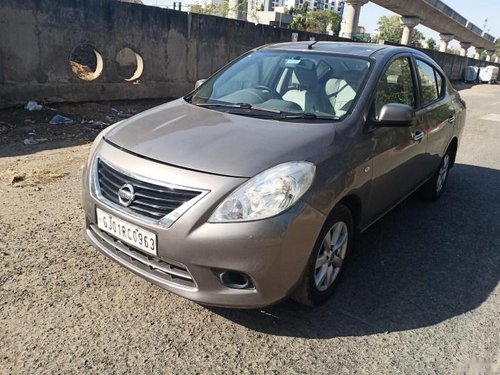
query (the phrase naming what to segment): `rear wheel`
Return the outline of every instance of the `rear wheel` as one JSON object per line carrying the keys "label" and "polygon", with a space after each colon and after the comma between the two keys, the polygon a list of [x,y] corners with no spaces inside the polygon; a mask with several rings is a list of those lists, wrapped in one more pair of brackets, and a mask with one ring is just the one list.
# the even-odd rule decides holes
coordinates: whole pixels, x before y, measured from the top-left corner
{"label": "rear wheel", "polygon": [[343,205],[338,205],[332,212],[319,236],[314,249],[309,259],[301,284],[297,289],[293,297],[297,301],[305,305],[314,306],[325,302],[332,294],[335,286],[338,282],[346,259],[352,246],[354,236],[352,215],[347,207]]}
{"label": "rear wheel", "polygon": [[442,194],[446,185],[448,179],[449,171],[451,167],[451,162],[452,158],[450,149],[448,149],[442,160],[438,170],[434,173],[433,177],[424,184],[421,189],[421,194],[425,199],[432,200],[437,200]]}

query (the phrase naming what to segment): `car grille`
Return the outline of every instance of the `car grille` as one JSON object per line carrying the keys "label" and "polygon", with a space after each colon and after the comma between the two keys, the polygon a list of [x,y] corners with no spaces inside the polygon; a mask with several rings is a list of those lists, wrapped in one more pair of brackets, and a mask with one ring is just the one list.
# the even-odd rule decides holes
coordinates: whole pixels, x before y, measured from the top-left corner
{"label": "car grille", "polygon": [[100,229],[95,224],[90,224],[88,227],[93,235],[94,239],[98,241],[105,248],[106,252],[111,253],[123,260],[133,268],[137,268],[148,273],[152,277],[158,278],[167,283],[172,283],[195,289],[197,286],[187,267],[180,263],[161,259],[155,257],[141,252],[119,240],[109,235]]}
{"label": "car grille", "polygon": [[[97,163],[98,181],[99,188],[103,197],[137,214],[158,220],[164,217],[187,202],[200,195],[201,191],[174,188],[170,188],[154,184],[131,177],[115,169],[99,159]],[[118,197],[118,190],[127,183],[133,186],[135,196],[131,204],[126,207],[121,204]]]}

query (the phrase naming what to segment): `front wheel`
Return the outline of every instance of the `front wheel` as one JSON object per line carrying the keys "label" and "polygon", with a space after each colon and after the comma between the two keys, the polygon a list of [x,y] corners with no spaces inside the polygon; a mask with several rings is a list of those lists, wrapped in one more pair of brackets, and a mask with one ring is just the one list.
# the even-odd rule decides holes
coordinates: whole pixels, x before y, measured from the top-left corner
{"label": "front wheel", "polygon": [[319,236],[314,249],[309,259],[302,281],[292,298],[301,303],[310,306],[315,306],[324,302],[332,295],[335,286],[338,282],[346,259],[352,246],[354,234],[353,225],[353,221],[351,213],[347,207],[343,205],[338,205],[332,212]]}

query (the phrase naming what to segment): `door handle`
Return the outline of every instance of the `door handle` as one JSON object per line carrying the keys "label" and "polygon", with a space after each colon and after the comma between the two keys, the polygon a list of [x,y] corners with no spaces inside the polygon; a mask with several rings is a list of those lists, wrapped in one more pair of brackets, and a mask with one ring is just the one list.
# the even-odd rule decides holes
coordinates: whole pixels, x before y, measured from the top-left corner
{"label": "door handle", "polygon": [[455,120],[455,116],[454,115],[450,115],[448,119],[448,122],[452,124],[452,122],[453,124]]}
{"label": "door handle", "polygon": [[414,141],[421,141],[423,138],[425,134],[425,133],[419,130],[417,131],[416,131],[413,137]]}

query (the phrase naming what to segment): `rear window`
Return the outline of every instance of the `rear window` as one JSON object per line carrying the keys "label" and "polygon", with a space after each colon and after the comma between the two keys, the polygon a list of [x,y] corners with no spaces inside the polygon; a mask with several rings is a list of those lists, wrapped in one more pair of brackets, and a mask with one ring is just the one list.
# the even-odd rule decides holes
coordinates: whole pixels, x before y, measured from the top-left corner
{"label": "rear window", "polygon": [[421,105],[424,106],[436,100],[441,96],[442,86],[442,77],[435,70],[432,66],[420,60],[416,60],[416,65],[420,83]]}

